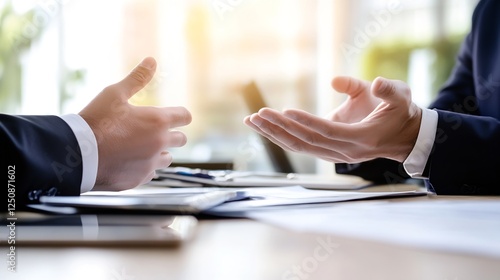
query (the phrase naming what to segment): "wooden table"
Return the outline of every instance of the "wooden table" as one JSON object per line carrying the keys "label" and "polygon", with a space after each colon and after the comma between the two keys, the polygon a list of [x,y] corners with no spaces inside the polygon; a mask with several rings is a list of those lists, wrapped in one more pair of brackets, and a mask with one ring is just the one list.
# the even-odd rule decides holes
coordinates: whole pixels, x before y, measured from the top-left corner
{"label": "wooden table", "polygon": [[[157,279],[215,279],[219,280],[230,279],[301,279],[379,279],[432,280],[500,279],[500,259],[469,255],[457,255],[449,253],[356,239],[342,236],[295,232],[250,220],[240,219],[231,220],[201,220],[194,238],[177,248],[86,248],[70,247],[48,248],[25,248],[21,247],[17,249],[18,270],[15,274],[8,272],[4,263],[0,270],[0,279],[104,279],[108,280]],[[500,199],[500,198],[426,196],[403,199],[422,200]],[[5,248],[1,248],[1,254],[5,256]]]}

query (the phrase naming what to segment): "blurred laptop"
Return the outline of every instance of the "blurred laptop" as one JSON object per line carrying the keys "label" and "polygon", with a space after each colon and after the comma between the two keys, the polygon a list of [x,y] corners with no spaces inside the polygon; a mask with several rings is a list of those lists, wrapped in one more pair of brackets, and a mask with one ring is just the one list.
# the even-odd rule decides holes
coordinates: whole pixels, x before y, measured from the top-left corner
{"label": "blurred laptop", "polygon": [[[285,151],[280,147],[261,135],[259,135],[265,148],[267,154],[275,171],[282,173],[296,173]],[[268,107],[265,102],[262,94],[256,83],[253,81],[248,84],[244,86],[242,93],[246,104],[251,114],[259,111],[262,107]]]}

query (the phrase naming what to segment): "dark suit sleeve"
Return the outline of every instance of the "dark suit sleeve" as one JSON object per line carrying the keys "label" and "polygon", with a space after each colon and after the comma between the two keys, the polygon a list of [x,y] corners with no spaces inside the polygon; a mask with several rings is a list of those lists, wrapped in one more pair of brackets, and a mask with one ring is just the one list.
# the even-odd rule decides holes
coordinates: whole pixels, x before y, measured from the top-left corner
{"label": "dark suit sleeve", "polygon": [[438,110],[438,126],[434,149],[429,160],[429,182],[437,194],[469,195],[473,194],[490,195],[500,195],[500,121],[491,117],[477,116]]}
{"label": "dark suit sleeve", "polygon": [[435,100],[430,104],[429,108],[434,109],[439,109],[453,112],[473,115],[477,115],[479,113],[476,101],[476,93],[474,81],[475,79],[473,71],[473,66],[471,49],[473,44],[472,40],[473,36],[469,34],[464,41],[457,57],[455,66],[448,80],[439,92]]}
{"label": "dark suit sleeve", "polygon": [[500,50],[498,12],[500,8],[500,1],[483,0],[478,5],[473,16],[473,20],[471,32],[466,38],[457,59],[456,66],[450,78],[430,107],[438,110],[438,124],[434,148],[428,161],[429,169],[429,182],[437,194],[463,194],[500,195]]}
{"label": "dark suit sleeve", "polygon": [[[463,194],[500,195],[500,70],[500,27],[498,19],[498,12],[500,8],[500,1],[482,0],[478,5],[473,16],[471,31],[464,41],[460,50],[455,67],[448,81],[440,91],[436,99],[429,107],[438,110],[438,124],[434,146],[426,166],[427,184],[438,194]],[[374,176],[373,169],[379,173],[379,181],[383,181],[383,174],[388,172],[398,174],[397,163],[388,164],[383,162],[377,166],[368,170],[370,176]],[[354,171],[350,170],[350,174],[356,174],[358,168],[363,167],[366,163],[361,163]],[[342,166],[338,166],[337,169],[349,170]],[[375,163],[369,161],[368,166]]]}
{"label": "dark suit sleeve", "polygon": [[[82,163],[79,145],[70,127],[60,118],[56,116],[16,116],[0,114],[0,140],[1,164],[4,175],[4,187],[2,193],[11,197],[14,188],[15,194],[16,209],[21,209],[26,203],[36,203],[41,195],[79,195],[82,176]],[[0,205],[7,205],[7,198],[5,198]]]}
{"label": "dark suit sleeve", "polygon": [[366,180],[373,182],[375,184],[394,184],[403,183],[411,177],[406,172],[403,166],[403,164],[393,160],[382,158],[378,158],[373,160],[355,164],[337,163],[335,166],[336,173],[352,175],[361,177]]}

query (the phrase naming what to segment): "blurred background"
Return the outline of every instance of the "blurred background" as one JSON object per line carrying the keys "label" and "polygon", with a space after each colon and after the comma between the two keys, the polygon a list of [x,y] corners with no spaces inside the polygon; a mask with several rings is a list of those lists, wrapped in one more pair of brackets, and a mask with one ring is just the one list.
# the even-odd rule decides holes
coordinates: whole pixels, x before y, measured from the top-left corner
{"label": "blurred background", "polygon": [[[241,123],[249,112],[243,101],[240,88],[253,79],[259,85],[269,106],[278,109],[295,107],[323,116],[340,104],[345,97],[330,89],[330,79],[337,75],[349,75],[370,80],[379,75],[405,81],[411,85],[415,102],[426,107],[446,79],[454,63],[454,57],[462,40],[469,30],[472,12],[478,1],[472,0],[272,0],[129,0],[121,1],[99,0],[38,0],[4,1],[0,2],[0,112],[19,114],[58,114],[77,113],[106,86],[119,80],[145,56],[154,56],[159,63],[157,73],[151,84],[131,99],[131,103],[138,105],[185,106],[193,113],[193,124],[181,129],[188,135],[188,145],[172,150],[176,162],[231,162],[238,170],[269,170],[270,164],[259,138]],[[308,173],[333,173],[333,164],[301,155],[289,154],[296,169]]]}

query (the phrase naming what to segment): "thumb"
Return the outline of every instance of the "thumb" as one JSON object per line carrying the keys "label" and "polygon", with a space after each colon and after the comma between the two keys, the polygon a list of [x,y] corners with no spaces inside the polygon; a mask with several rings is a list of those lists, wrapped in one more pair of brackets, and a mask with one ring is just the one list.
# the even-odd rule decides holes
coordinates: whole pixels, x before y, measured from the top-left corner
{"label": "thumb", "polygon": [[381,99],[390,104],[398,105],[402,103],[411,103],[411,92],[409,87],[404,83],[400,81],[396,80],[391,80],[380,77],[377,77],[373,82],[371,87],[371,91],[373,95]]}
{"label": "thumb", "polygon": [[338,76],[333,79],[331,83],[333,89],[338,92],[347,94],[353,98],[360,94],[367,93],[370,87],[370,83],[367,81],[361,80],[346,76]]}
{"label": "thumb", "polygon": [[120,89],[120,94],[128,100],[130,98],[136,93],[146,86],[151,80],[155,73],[157,64],[154,58],[150,57],[147,57],[138,65],[122,80],[116,84]]}

